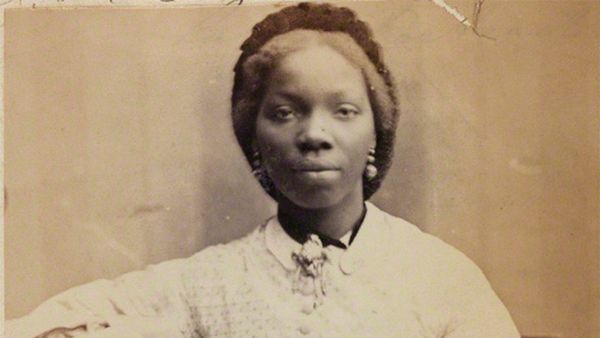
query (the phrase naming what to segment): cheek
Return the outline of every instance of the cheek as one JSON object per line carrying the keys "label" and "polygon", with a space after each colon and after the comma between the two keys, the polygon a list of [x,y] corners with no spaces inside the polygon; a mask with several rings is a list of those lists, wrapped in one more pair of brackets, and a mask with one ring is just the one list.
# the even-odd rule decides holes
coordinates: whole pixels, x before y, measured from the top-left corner
{"label": "cheek", "polygon": [[256,144],[263,160],[266,165],[270,167],[278,164],[282,160],[283,156],[291,150],[293,144],[285,132],[279,129],[258,124],[256,132]]}
{"label": "cheek", "polygon": [[343,135],[339,138],[339,142],[343,147],[350,161],[357,162],[358,164],[362,164],[366,163],[367,158],[370,147],[375,145],[376,136],[375,135],[374,126],[370,123],[363,123],[365,124],[360,124],[353,128],[342,131]]}
{"label": "cheek", "polygon": [[348,143],[345,147],[346,149],[347,159],[349,162],[349,166],[353,176],[361,176],[365,168],[367,161],[369,150],[374,144],[374,137],[372,137],[370,133],[366,132],[362,138],[354,140]]}
{"label": "cheek", "polygon": [[353,176],[357,176],[363,172],[366,165],[369,147],[368,143],[361,142],[363,143],[354,144],[356,145],[347,151],[348,157],[349,162]]}

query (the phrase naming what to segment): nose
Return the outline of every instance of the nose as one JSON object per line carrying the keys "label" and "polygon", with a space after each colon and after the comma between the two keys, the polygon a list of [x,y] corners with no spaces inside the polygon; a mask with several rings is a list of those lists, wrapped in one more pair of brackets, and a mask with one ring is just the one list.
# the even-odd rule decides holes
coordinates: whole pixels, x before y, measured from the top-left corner
{"label": "nose", "polygon": [[327,119],[324,115],[314,111],[313,113],[305,117],[303,122],[301,125],[301,129],[298,136],[298,146],[302,153],[313,151],[327,150],[332,148],[332,142],[331,135],[329,132],[329,127]]}

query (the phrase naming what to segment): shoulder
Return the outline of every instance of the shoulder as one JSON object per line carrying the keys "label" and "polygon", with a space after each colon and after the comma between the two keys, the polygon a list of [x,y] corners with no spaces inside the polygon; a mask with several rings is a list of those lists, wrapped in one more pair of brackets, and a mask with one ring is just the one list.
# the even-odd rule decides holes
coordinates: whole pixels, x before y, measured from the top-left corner
{"label": "shoulder", "polygon": [[237,279],[247,271],[247,258],[251,251],[263,245],[263,227],[259,226],[248,234],[242,237],[223,244],[212,245],[205,248],[193,255],[182,260],[181,272],[184,278],[192,278],[196,283],[200,279],[207,283],[216,283],[221,282],[225,279]]}
{"label": "shoulder", "polygon": [[166,289],[176,293],[180,290],[188,290],[200,287],[219,284],[224,285],[241,277],[245,271],[247,253],[254,247],[260,245],[260,226],[250,233],[241,238],[233,240],[227,243],[209,246],[186,258],[177,258],[146,266],[144,269],[130,272],[120,276],[112,281],[106,280],[101,280],[78,287],[78,290],[97,290],[101,286],[117,287],[129,294],[141,294],[146,296],[150,293],[164,293]]}
{"label": "shoulder", "polygon": [[440,290],[453,288],[457,285],[464,285],[466,280],[472,280],[487,285],[487,281],[479,267],[461,251],[439,238],[425,232],[415,225],[399,217],[390,214],[377,208],[377,210],[381,215],[381,220],[386,224],[389,235],[390,251],[389,257],[396,266],[416,277],[427,281],[430,286],[433,279]]}
{"label": "shoulder", "polygon": [[519,337],[518,333],[508,312],[494,291],[481,269],[462,252],[440,239],[424,232],[410,222],[381,211],[382,219],[387,225],[391,244],[389,254],[397,284],[402,284],[402,290],[418,298],[420,303],[424,305],[422,316],[428,314],[450,333],[449,337]]}
{"label": "shoulder", "polygon": [[448,263],[454,262],[473,263],[463,253],[441,239],[423,231],[419,227],[404,219],[388,213],[372,205],[371,209],[378,214],[377,217],[385,226],[385,231],[387,231],[391,241],[395,243],[393,246],[399,250],[401,250],[405,253],[411,252],[423,259],[432,260],[444,260]]}

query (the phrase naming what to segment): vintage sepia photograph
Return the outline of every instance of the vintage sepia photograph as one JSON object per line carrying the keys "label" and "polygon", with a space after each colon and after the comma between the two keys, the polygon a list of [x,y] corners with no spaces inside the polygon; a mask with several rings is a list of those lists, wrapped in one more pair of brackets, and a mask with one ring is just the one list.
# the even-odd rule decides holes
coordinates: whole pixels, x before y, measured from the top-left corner
{"label": "vintage sepia photograph", "polygon": [[417,0],[300,2],[286,1],[185,1],[74,3],[66,1],[15,1],[4,10],[4,333],[7,338],[339,337],[468,338],[600,338],[600,1]]}

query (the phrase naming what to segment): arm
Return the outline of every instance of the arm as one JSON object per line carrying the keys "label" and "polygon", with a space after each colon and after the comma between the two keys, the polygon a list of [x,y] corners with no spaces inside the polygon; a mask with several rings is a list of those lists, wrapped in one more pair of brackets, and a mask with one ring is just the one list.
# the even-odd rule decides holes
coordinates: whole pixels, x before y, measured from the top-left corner
{"label": "arm", "polygon": [[152,331],[156,337],[181,337],[187,316],[187,309],[182,297],[181,276],[186,260],[174,260],[154,266],[150,266],[145,270],[126,274],[112,281],[100,280],[68,290],[48,300],[28,315],[5,323],[6,336],[15,338],[52,337],[69,337],[65,334],[75,337],[93,333],[114,333],[111,335],[99,335],[104,336],[123,337],[124,331],[128,337],[135,337],[134,332],[140,337],[153,336],[143,331]]}

